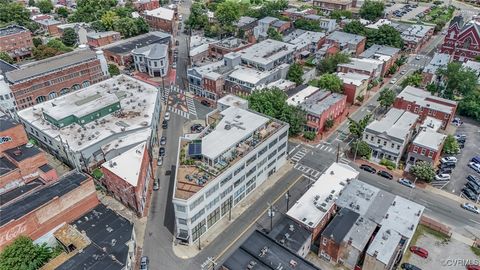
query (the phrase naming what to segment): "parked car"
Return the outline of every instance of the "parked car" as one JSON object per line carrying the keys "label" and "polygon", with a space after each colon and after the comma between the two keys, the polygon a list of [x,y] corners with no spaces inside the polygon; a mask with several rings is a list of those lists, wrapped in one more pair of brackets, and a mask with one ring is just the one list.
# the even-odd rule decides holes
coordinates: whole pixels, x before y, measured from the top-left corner
{"label": "parked car", "polygon": [[183,15],[181,13],[178,17],[181,22],[183,18]]}
{"label": "parked car", "polygon": [[411,188],[415,188],[415,184],[411,181],[407,179],[403,178],[400,178],[398,181],[399,183],[403,185]]}
{"label": "parked car", "polygon": [[466,269],[469,270],[480,270],[480,265],[468,264],[470,265],[466,265]]}
{"label": "parked car", "polygon": [[466,187],[465,187],[463,188],[462,189],[462,194],[466,197],[471,200],[476,201],[478,197],[478,195],[476,195],[473,191]]}
{"label": "parked car", "polygon": [[153,188],[154,192],[155,191],[159,190],[159,185],[158,181],[154,181]]}
{"label": "parked car", "polygon": [[472,162],[479,164],[480,164],[480,156],[476,156],[472,158],[471,161]]}
{"label": "parked car", "polygon": [[170,112],[166,112],[164,116],[164,120],[169,121],[170,119]]}
{"label": "parked car", "polygon": [[167,129],[168,127],[168,121],[164,120],[162,123],[162,127],[163,129]]}
{"label": "parked car", "polygon": [[179,40],[176,40],[175,45],[178,46],[179,46]]}
{"label": "parked car", "polygon": [[165,148],[164,147],[160,147],[159,152],[159,156],[161,157],[165,156]]}
{"label": "parked car", "polygon": [[401,266],[402,269],[409,270],[421,270],[420,268],[412,264],[408,263],[403,263]]}
{"label": "parked car", "polygon": [[416,60],[420,60],[421,58],[418,54],[415,58]]}
{"label": "parked car", "polygon": [[388,172],[381,170],[380,172],[379,170],[377,174],[382,177],[387,179],[392,180],[393,178],[393,176]]}
{"label": "parked car", "polygon": [[446,163],[441,163],[439,166],[440,169],[445,168],[452,168],[452,169],[456,167],[456,163],[452,162],[444,162]]}
{"label": "parked car", "polygon": [[456,157],[450,156],[448,157],[444,157],[439,161],[442,163],[450,162],[457,163],[457,161],[458,161]]}
{"label": "parked car", "polygon": [[479,186],[472,182],[468,182],[465,184],[465,188],[466,187],[473,191],[476,195],[480,195],[480,186]]}
{"label": "parked car", "polygon": [[206,100],[202,100],[201,103],[203,105],[209,107],[211,106],[211,103],[210,102]]}
{"label": "parked car", "polygon": [[452,177],[448,174],[438,174],[440,175],[436,175],[435,178],[436,181],[449,181],[451,178]]}
{"label": "parked car", "polygon": [[447,167],[443,167],[445,168],[442,168],[438,170],[437,170],[436,174],[438,175],[439,174],[451,174],[453,172],[453,168]]}
{"label": "parked car", "polygon": [[376,169],[368,165],[364,164],[363,163],[360,167],[360,169],[364,170],[373,174],[377,173],[376,172]]}
{"label": "parked car", "polygon": [[192,133],[198,133],[202,131],[204,127],[200,124],[195,124],[191,126],[190,129]]}
{"label": "parked car", "polygon": [[407,71],[405,70],[403,70],[399,73],[402,75],[406,74]]}
{"label": "parked car", "polygon": [[465,142],[467,138],[468,137],[464,134],[457,134],[453,137],[459,142]]}
{"label": "parked car", "polygon": [[394,84],[398,81],[396,80],[398,79],[395,78],[391,79],[389,83],[392,84]]}
{"label": "parked car", "polygon": [[166,137],[164,136],[162,136],[160,140],[160,145],[165,145],[166,143]]}
{"label": "parked car", "polygon": [[411,252],[421,257],[426,258],[428,257],[428,251],[426,249],[416,246],[411,246],[409,249]]}
{"label": "parked car", "polygon": [[161,156],[160,155],[157,161],[157,166],[161,166],[163,163],[163,157]]}
{"label": "parked car", "polygon": [[469,162],[468,165],[468,167],[472,168],[472,169],[478,173],[480,173],[480,164],[478,163],[473,162]]}
{"label": "parked car", "polygon": [[467,177],[467,181],[472,182],[479,186],[480,186],[480,178],[476,177],[472,175],[468,175]]}
{"label": "parked car", "polygon": [[146,256],[142,256],[140,262],[140,269],[142,270],[146,270],[148,269],[149,261],[148,257]]}
{"label": "parked car", "polygon": [[462,208],[477,214],[480,214],[480,209],[476,206],[470,203],[463,203],[461,206]]}
{"label": "parked car", "polygon": [[452,120],[452,124],[456,126],[461,126],[463,123],[460,118],[457,117]]}

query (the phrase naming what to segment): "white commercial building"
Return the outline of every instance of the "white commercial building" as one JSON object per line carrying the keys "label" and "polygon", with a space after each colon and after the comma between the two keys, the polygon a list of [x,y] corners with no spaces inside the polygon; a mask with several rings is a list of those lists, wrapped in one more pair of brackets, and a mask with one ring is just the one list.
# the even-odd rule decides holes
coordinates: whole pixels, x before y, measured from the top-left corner
{"label": "white commercial building", "polygon": [[199,134],[188,134],[179,140],[179,157],[176,168],[176,177],[173,195],[176,223],[176,239],[181,242],[191,244],[195,241],[207,230],[212,229],[219,220],[230,212],[231,208],[237,205],[251,192],[279,169],[286,162],[289,125],[285,123],[236,106],[231,106],[221,111],[215,111],[207,116],[207,127]]}
{"label": "white commercial building", "polygon": [[364,133],[363,141],[367,143],[372,149],[372,160],[379,162],[383,159],[387,159],[397,164],[403,154],[406,147],[409,143],[416,126],[419,116],[408,111],[392,108],[387,113],[382,119],[374,121],[367,126]]}
{"label": "white commercial building", "polygon": [[79,169],[90,168],[106,161],[106,151],[118,154],[131,148],[141,142],[137,138],[144,138],[148,141],[150,148],[157,140],[157,128],[161,107],[161,97],[156,87],[125,75],[121,75],[76,91],[36,105],[18,112],[19,119],[23,123],[28,134],[35,139],[52,154],[71,166]]}
{"label": "white commercial building", "polygon": [[162,77],[166,76],[168,72],[169,64],[168,52],[169,48],[168,45],[155,43],[150,45],[132,50],[132,54],[134,62],[135,69],[141,72],[148,73],[150,77],[155,77],[159,76]]}

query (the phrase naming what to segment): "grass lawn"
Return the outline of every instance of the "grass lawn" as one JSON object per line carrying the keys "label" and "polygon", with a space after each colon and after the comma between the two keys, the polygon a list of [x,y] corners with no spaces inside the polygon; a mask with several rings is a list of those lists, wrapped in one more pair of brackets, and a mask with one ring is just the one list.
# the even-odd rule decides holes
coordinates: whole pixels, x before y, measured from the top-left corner
{"label": "grass lawn", "polygon": [[422,21],[431,23],[435,23],[435,20],[440,19],[446,22],[448,22],[453,16],[454,10],[456,9],[452,8],[447,8],[443,6],[436,6],[431,9],[429,13],[425,15],[422,19]]}
{"label": "grass lawn", "polygon": [[475,253],[476,256],[480,257],[480,248],[478,247],[476,247],[472,246],[471,249],[473,253]]}

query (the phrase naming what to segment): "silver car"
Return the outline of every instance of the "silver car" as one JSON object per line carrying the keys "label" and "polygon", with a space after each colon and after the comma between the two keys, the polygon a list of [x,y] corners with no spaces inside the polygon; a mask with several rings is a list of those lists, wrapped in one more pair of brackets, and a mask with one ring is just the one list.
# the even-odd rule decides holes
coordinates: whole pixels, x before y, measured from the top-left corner
{"label": "silver car", "polygon": [[480,214],[480,209],[476,206],[470,203],[464,203],[460,206],[465,209],[474,213],[479,214]]}

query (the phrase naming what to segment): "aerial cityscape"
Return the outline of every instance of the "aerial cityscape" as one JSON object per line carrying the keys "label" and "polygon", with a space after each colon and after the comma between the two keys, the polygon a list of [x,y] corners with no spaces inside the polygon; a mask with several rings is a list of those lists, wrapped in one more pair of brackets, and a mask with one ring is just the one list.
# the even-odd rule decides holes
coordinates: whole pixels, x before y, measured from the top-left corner
{"label": "aerial cityscape", "polygon": [[0,0],[0,270],[379,270],[480,270],[480,0],[13,0]]}

